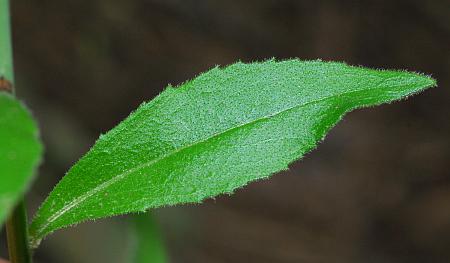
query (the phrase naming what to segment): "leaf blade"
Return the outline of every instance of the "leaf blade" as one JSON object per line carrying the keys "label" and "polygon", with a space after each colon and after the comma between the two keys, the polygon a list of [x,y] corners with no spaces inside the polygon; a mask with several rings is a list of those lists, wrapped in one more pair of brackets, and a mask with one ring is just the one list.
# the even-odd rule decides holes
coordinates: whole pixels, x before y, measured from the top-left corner
{"label": "leaf blade", "polygon": [[20,196],[24,194],[29,185],[32,180],[35,170],[39,164],[42,152],[42,146],[38,137],[38,129],[36,124],[27,109],[10,95],[0,91],[0,172],[1,176],[0,193],[0,224],[2,224],[7,214],[13,207]]}
{"label": "leaf blade", "polygon": [[[237,63],[223,69],[215,68],[176,89],[170,87],[152,101],[142,105],[124,121],[97,141],[93,148],[74,166],[56,187],[39,211],[29,231],[37,242],[48,233],[56,229],[85,220],[142,210],[150,208],[181,203],[198,202],[206,198],[229,192],[250,182],[287,168],[288,164],[300,158],[311,149],[346,112],[358,107],[375,105],[396,100],[436,84],[431,78],[411,73],[395,71],[380,71],[348,66],[342,63],[290,60],[281,62],[271,61],[249,64]],[[64,195],[61,201],[55,197]]]}

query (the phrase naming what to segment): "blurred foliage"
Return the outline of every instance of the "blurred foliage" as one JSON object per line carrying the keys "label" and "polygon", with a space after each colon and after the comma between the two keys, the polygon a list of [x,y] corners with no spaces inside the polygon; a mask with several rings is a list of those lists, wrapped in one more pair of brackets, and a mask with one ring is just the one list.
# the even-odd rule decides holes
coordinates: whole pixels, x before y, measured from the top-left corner
{"label": "blurred foliage", "polygon": [[147,212],[136,215],[134,215],[134,220],[130,230],[134,232],[134,240],[132,243],[134,250],[130,251],[130,258],[129,262],[138,263],[165,263],[169,262],[165,245],[160,229],[157,222],[156,222],[151,214]]}
{"label": "blurred foliage", "polygon": [[41,155],[43,151],[41,142],[38,137],[38,132],[36,123],[27,108],[21,102],[16,100],[10,93],[0,92],[0,174],[2,174],[0,188],[0,225],[4,224],[7,217],[27,190],[33,179],[41,159]]}
{"label": "blurred foliage", "polygon": [[[372,67],[403,68],[432,74],[440,87],[408,101],[354,113],[337,126],[315,153],[271,180],[256,183],[230,197],[224,196],[203,205],[157,210],[157,215],[166,235],[171,259],[175,262],[447,262],[450,258],[450,209],[450,181],[448,167],[450,152],[450,88],[450,33],[449,2],[444,0],[317,1],[271,0],[224,1],[162,0],[120,1],[64,1],[47,0],[38,2],[13,1],[13,19],[14,49],[18,96],[25,99],[38,117],[47,149],[41,175],[29,197],[32,212],[69,167],[88,149],[100,132],[108,131],[144,100],[149,100],[162,91],[167,83],[178,84],[217,64],[228,64],[236,60],[251,61],[273,57],[335,60]],[[124,262],[122,256],[127,245],[124,217],[82,225],[53,235],[36,254],[37,262]]]}

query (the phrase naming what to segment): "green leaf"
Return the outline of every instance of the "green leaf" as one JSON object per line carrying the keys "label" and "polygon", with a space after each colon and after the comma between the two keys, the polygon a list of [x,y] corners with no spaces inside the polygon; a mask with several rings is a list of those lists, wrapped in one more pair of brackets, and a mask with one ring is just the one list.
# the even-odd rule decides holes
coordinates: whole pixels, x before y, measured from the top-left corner
{"label": "green leaf", "polygon": [[382,71],[349,66],[342,63],[291,60],[279,62],[271,61],[249,64],[237,63],[225,68],[215,68],[184,84],[177,88],[169,87],[152,101],[143,104],[125,120],[106,134],[100,137],[90,151],[72,167],[51,193],[39,210],[30,228],[30,233],[36,247],[42,237],[55,230],[87,220],[145,210],[151,208],[186,203],[195,203],[223,193],[230,193],[252,181],[265,178],[276,172],[287,169],[289,164],[313,149],[331,127],[347,112],[358,107],[375,105],[396,100],[435,85],[435,81],[427,76],[401,71]]}
{"label": "green leaf", "polygon": [[132,253],[130,262],[139,263],[163,263],[168,262],[167,256],[164,244],[161,235],[161,233],[156,221],[151,214],[147,212],[133,216],[132,235],[133,240],[132,245]]}
{"label": "green leaf", "polygon": [[11,96],[3,92],[0,92],[0,224],[2,224],[6,216],[13,207],[20,196],[24,194],[30,183],[41,158],[42,150],[42,146],[38,137],[38,129],[35,122],[26,108],[18,101]]}

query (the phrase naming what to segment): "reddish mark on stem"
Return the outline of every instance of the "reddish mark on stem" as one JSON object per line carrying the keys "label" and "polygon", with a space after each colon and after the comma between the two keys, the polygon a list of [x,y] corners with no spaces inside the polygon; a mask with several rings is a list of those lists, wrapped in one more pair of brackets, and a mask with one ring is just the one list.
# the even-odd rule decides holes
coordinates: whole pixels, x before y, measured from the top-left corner
{"label": "reddish mark on stem", "polygon": [[12,83],[6,79],[5,80],[4,76],[0,76],[0,91],[12,92]]}

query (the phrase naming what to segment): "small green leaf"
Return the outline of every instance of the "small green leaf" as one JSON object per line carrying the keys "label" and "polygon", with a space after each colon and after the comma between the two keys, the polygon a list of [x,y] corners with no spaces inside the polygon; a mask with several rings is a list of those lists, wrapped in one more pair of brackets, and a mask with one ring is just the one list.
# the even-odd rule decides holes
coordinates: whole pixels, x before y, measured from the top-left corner
{"label": "small green leaf", "polygon": [[164,244],[161,235],[161,233],[156,221],[150,213],[144,213],[133,216],[132,235],[133,240],[132,245],[132,253],[130,262],[137,263],[164,263],[168,262],[167,256]]}
{"label": "small green leaf", "polygon": [[230,193],[252,181],[265,178],[276,172],[287,169],[290,163],[300,158],[307,152],[316,147],[317,142],[323,139],[326,133],[346,112],[359,107],[376,105],[397,100],[435,85],[435,81],[427,76],[401,71],[374,70],[331,62],[290,60],[279,62],[271,61],[249,64],[239,63],[223,68],[215,68],[184,84],[177,88],[169,87],[151,102],[143,104],[125,120],[106,134],[100,137],[90,151],[76,164],[72,167],[51,193],[39,210],[30,228],[30,234],[35,246],[49,233],[57,229],[87,220],[145,210],[163,206],[196,202],[224,193]]}
{"label": "small green leaf", "polygon": [[42,146],[38,137],[38,129],[35,122],[26,108],[18,101],[11,96],[3,92],[0,92],[0,224],[2,224],[8,212],[12,209],[19,197],[23,195],[27,189],[31,181],[41,157],[42,151]]}

